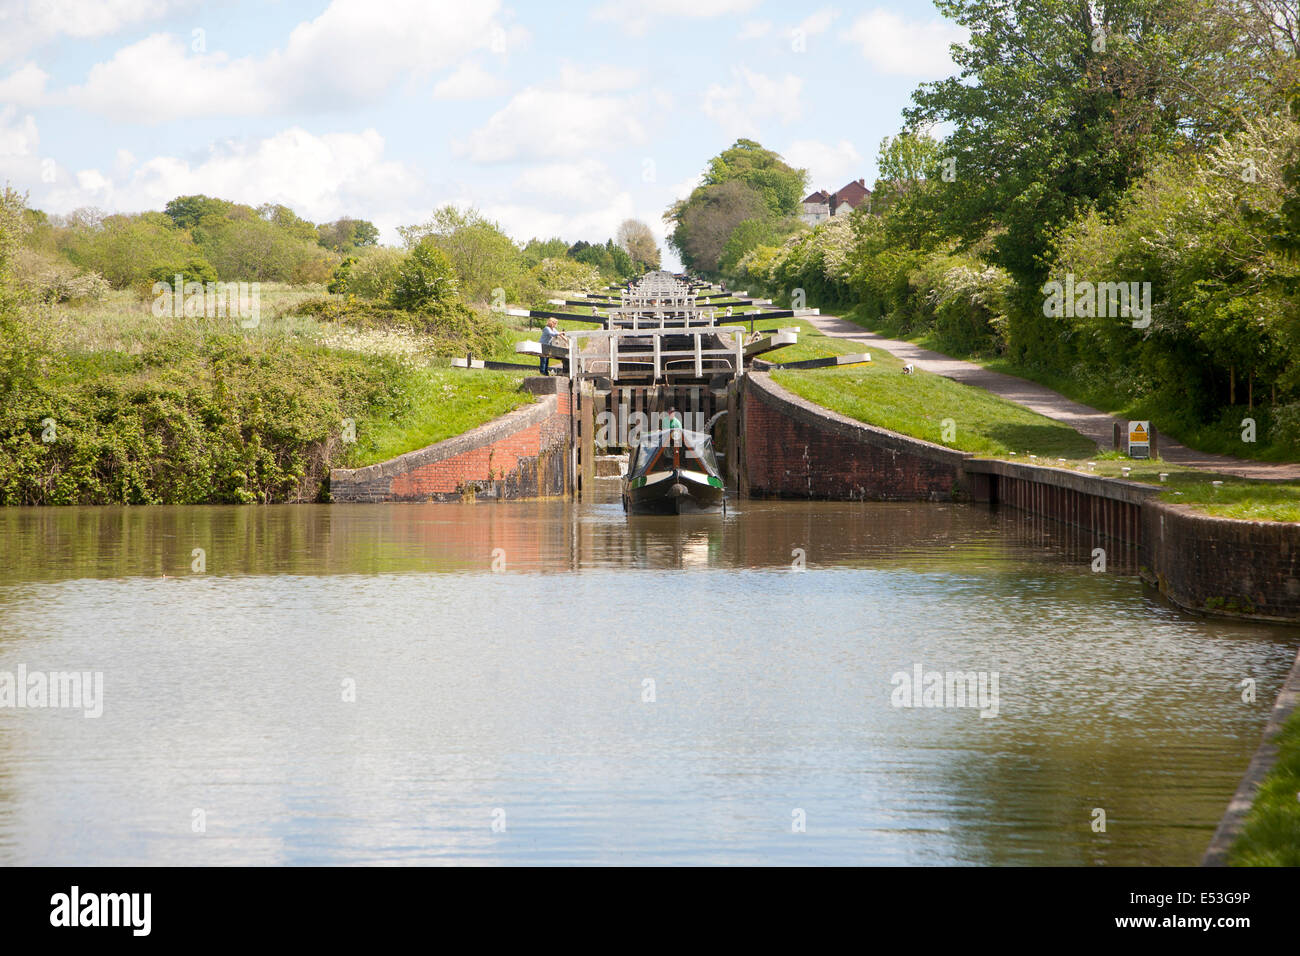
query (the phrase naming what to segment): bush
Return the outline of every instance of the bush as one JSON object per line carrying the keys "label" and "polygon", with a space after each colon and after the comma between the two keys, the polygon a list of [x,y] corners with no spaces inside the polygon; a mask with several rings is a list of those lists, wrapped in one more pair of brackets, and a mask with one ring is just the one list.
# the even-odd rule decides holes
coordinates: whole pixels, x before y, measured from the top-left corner
{"label": "bush", "polygon": [[110,284],[97,272],[80,270],[58,256],[20,246],[14,257],[14,271],[17,281],[35,300],[46,303],[64,303],[69,302],[88,303],[101,301],[110,291]]}
{"label": "bush", "polygon": [[388,300],[392,295],[407,257],[406,253],[396,249],[380,247],[358,256],[349,256],[335,273],[328,289],[331,293],[353,295],[359,298],[375,301]]}
{"label": "bush", "polygon": [[388,301],[393,307],[409,311],[433,308],[455,301],[458,295],[459,282],[449,257],[431,241],[425,240],[416,245],[401,264]]}
{"label": "bush", "polygon": [[530,271],[540,285],[546,289],[557,291],[571,291],[590,292],[599,289],[603,284],[600,270],[592,265],[565,258],[546,258]]}
{"label": "bush", "polygon": [[157,265],[150,270],[148,277],[150,286],[155,282],[163,282],[174,286],[179,275],[181,284],[193,282],[205,283],[218,281],[218,274],[215,268],[205,259],[200,256],[192,256],[182,264],[178,263],[169,263]]}
{"label": "bush", "polygon": [[1300,401],[1273,408],[1271,436],[1274,444],[1286,450],[1289,454],[1300,455]]}
{"label": "bush", "polygon": [[494,318],[481,315],[458,301],[449,302],[416,311],[403,310],[384,303],[369,301],[350,296],[346,298],[321,297],[291,306],[292,313],[313,316],[319,320],[362,328],[402,329],[429,336],[429,352],[444,356],[463,356],[468,352],[480,356],[509,351],[513,341],[506,327]]}
{"label": "bush", "polygon": [[[334,453],[343,449],[338,440],[344,418],[361,415],[369,406],[391,402],[402,369],[382,357],[297,348],[283,341],[216,336],[200,341],[188,336],[157,343],[138,356],[68,356],[58,374],[44,376],[0,406],[0,504],[120,504],[281,501],[315,497]],[[55,441],[41,440],[47,418],[55,422]]]}

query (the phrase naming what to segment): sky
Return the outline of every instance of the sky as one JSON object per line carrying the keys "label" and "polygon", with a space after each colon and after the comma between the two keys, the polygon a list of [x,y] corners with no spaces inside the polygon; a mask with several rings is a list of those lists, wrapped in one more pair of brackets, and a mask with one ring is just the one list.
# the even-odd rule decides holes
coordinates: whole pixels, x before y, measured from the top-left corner
{"label": "sky", "polygon": [[694,188],[709,158],[742,137],[754,139],[810,173],[809,189],[834,190],[859,177],[873,184],[878,143],[901,128],[901,113],[917,84],[954,74],[947,47],[965,35],[924,0],[822,6],[742,0],[599,0],[549,3],[484,0],[342,0],[307,2],[196,2],[192,0],[0,0],[0,181],[29,194],[29,205],[56,214],[88,206],[119,213],[161,208],[176,195],[203,193],[253,205],[281,202],[315,223],[351,216],[376,222],[384,242],[398,242],[396,227],[425,221],[443,203],[476,207],[521,242],[532,237],[603,241],[629,216],[645,220],[663,242],[663,210]]}

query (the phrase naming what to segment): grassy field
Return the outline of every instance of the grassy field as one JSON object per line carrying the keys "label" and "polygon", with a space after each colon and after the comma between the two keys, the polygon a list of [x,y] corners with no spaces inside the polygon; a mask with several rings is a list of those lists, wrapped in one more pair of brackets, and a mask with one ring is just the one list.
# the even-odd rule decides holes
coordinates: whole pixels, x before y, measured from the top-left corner
{"label": "grassy field", "polygon": [[[901,361],[886,351],[871,348],[871,364],[834,369],[774,371],[773,380],[802,397],[855,419],[963,451],[997,457],[1082,459],[1096,452],[1096,446],[1073,429],[981,390],[921,371],[904,375]],[[820,343],[810,337],[809,345],[849,349],[835,339]]]}
{"label": "grassy field", "polygon": [[1279,755],[1277,762],[1262,784],[1246,819],[1243,831],[1229,852],[1229,864],[1235,866],[1300,866],[1300,750],[1300,710],[1296,710],[1284,725],[1278,739]]}
{"label": "grassy field", "polygon": [[[1022,366],[1006,358],[956,349],[930,332],[915,334],[904,331],[887,320],[866,316],[865,311],[861,307],[841,313],[841,317],[870,331],[907,341],[928,349],[978,364],[991,370],[1027,379],[1057,391],[1071,399],[1128,420],[1150,420],[1163,433],[1191,448],[1207,452],[1266,461],[1295,461],[1294,453],[1289,448],[1269,443],[1266,434],[1261,434],[1258,441],[1249,443],[1241,441],[1239,419],[1253,413],[1243,406],[1227,422],[1187,424],[1182,408],[1162,405],[1153,397],[1129,397],[1117,395],[1102,384],[1083,381],[1063,374]],[[1245,399],[1245,384],[1241,382],[1239,396]]]}

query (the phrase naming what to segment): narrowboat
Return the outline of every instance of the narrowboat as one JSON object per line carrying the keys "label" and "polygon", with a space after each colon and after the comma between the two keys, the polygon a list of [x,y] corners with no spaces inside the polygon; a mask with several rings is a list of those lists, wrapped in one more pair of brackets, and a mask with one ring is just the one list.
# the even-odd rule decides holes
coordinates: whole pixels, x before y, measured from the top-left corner
{"label": "narrowboat", "polygon": [[683,514],[720,511],[724,506],[725,484],[720,472],[710,436],[704,433],[677,428],[646,432],[630,456],[628,471],[624,477],[622,498],[625,511],[635,514]]}

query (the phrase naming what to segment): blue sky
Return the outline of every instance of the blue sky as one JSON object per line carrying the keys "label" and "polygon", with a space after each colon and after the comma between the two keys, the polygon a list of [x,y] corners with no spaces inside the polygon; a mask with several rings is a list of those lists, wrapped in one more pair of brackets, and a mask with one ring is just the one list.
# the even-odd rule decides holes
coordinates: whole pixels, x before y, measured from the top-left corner
{"label": "blue sky", "polygon": [[708,158],[741,136],[753,138],[811,172],[810,188],[836,189],[853,179],[874,180],[876,146],[900,127],[900,113],[918,83],[952,74],[947,45],[963,35],[926,1],[808,6],[744,0],[611,0],[558,4],[428,0],[198,3],[187,0],[0,0],[0,179],[30,193],[31,205],[60,214],[85,205],[112,211],[156,210],[177,194],[200,192],[248,203],[282,202],[316,222],[349,215],[375,220],[387,241],[396,241],[395,226],[426,220],[432,208],[448,202],[477,206],[521,240],[534,236],[603,240],[628,216],[644,219],[662,237],[661,215],[670,202],[689,193]]}

